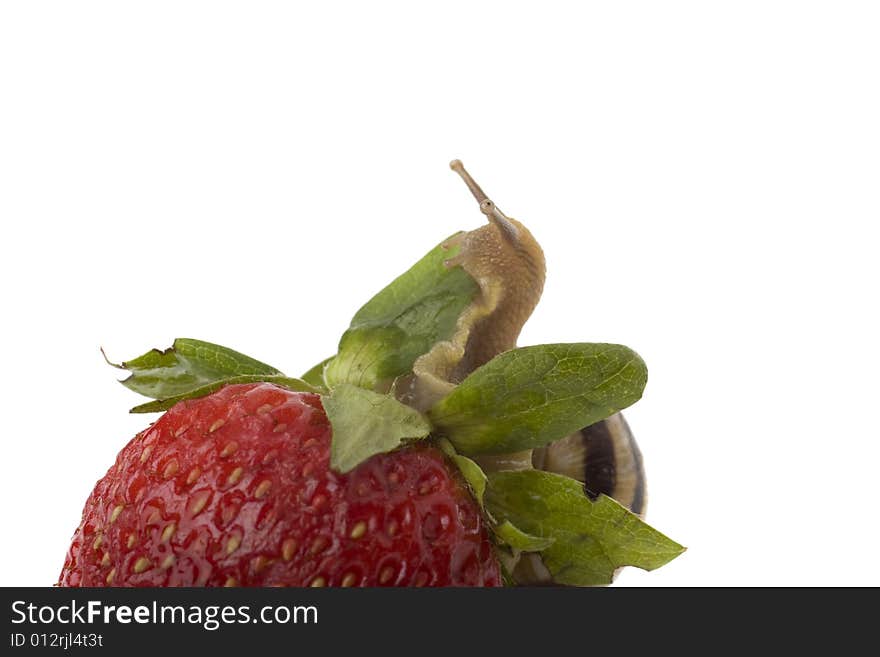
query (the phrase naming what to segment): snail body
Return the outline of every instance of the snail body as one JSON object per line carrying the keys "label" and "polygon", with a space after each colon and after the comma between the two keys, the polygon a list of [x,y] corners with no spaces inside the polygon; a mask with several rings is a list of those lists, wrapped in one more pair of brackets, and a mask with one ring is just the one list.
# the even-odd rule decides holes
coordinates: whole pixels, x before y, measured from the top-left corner
{"label": "snail body", "polygon": [[500,353],[514,348],[522,328],[540,299],[545,279],[545,261],[543,251],[528,229],[516,220],[506,216],[487,196],[467,172],[458,159],[449,164],[463,179],[479,203],[481,212],[488,218],[488,223],[472,231],[457,233],[441,245],[451,254],[445,262],[446,268],[461,267],[477,284],[479,289],[474,300],[458,319],[456,331],[451,338],[439,342],[413,363],[413,374],[395,383],[398,399],[420,410],[425,410],[447,394],[470,373]]}

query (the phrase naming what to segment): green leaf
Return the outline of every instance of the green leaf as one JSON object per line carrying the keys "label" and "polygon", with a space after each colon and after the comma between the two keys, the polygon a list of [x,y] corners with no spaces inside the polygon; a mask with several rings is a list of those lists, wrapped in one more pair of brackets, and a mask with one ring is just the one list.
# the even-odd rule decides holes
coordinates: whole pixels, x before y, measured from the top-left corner
{"label": "green leaf", "polygon": [[348,472],[373,455],[390,451],[398,447],[405,441],[425,438],[432,430],[426,419],[415,410],[397,401],[394,397],[359,388],[350,384],[342,383],[334,388],[329,395],[322,396],[322,402],[332,428],[331,453],[330,463],[333,470],[342,473]]}
{"label": "green leaf", "polygon": [[300,377],[304,381],[317,388],[326,388],[326,384],[324,378],[324,371],[325,367],[334,357],[330,357],[317,364]]}
{"label": "green leaf", "polygon": [[347,383],[374,390],[386,391],[393,379],[410,371],[415,360],[430,350],[436,342],[448,339],[454,333],[459,316],[472,301],[478,290],[478,284],[460,267],[447,267],[444,262],[455,255],[457,249],[446,250],[439,245],[364,305],[353,318],[350,326],[341,339],[337,355],[324,370],[324,377],[329,387]]}
{"label": "green leaf", "polygon": [[494,531],[497,536],[502,542],[519,551],[531,552],[535,552],[543,550],[552,545],[555,539],[551,537],[545,538],[531,535],[519,529],[508,520],[506,520],[494,527]]}
{"label": "green leaf", "polygon": [[295,391],[317,393],[316,389],[301,379],[292,378],[281,375],[241,375],[218,380],[175,396],[157,400],[131,408],[130,413],[144,413],[165,411],[181,401],[206,396],[227,385],[262,382],[268,382]]}
{"label": "green leaf", "polygon": [[453,461],[470,487],[481,508],[483,507],[483,499],[487,481],[487,477],[483,470],[477,463],[470,459],[457,453],[451,443],[445,439],[441,439],[436,442],[441,450],[449,456]]}
{"label": "green leaf", "polygon": [[539,447],[564,437],[575,431],[599,421],[632,404],[640,398],[647,380],[647,372],[644,362],[635,352],[621,345],[580,343],[542,345],[515,349],[501,354],[473,372],[447,396],[427,412],[436,429],[450,440],[458,451],[467,455],[505,453]]}
{"label": "green leaf", "polygon": [[613,499],[601,494],[594,502],[585,495],[582,484],[570,478],[544,471],[527,470],[490,473],[485,499],[487,508],[501,523],[508,521],[525,532],[543,538],[553,539],[553,543],[541,550],[542,560],[553,576],[555,583],[579,586],[603,585],[611,582],[615,569],[627,565],[652,570],[665,564],[682,553],[684,548],[648,525]]}
{"label": "green leaf", "polygon": [[194,339],[177,338],[170,349],[162,350],[154,349],[135,359],[113,366],[130,371],[132,375],[120,382],[133,391],[154,399],[170,399],[198,389],[207,384],[242,375],[282,375],[280,371],[264,363],[222,346]]}

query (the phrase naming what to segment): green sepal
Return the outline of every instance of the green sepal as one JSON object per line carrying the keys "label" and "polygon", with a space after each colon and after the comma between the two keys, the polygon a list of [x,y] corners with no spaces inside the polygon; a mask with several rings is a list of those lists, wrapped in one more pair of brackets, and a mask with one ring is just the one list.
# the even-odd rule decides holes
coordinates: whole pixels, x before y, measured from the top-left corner
{"label": "green sepal", "polygon": [[187,338],[177,338],[171,348],[165,350],[153,349],[134,359],[120,364],[109,363],[115,367],[129,371],[131,375],[120,383],[135,392],[154,399],[167,399],[174,398],[199,389],[208,384],[243,375],[283,375],[278,369],[230,349],[213,343]]}
{"label": "green sepal", "polygon": [[575,343],[542,345],[519,348],[500,354],[465,378],[453,391],[430,409],[427,414],[438,432],[448,438],[459,452],[465,455],[506,453],[541,447],[606,418],[636,402],[641,396],[647,380],[647,369],[641,358],[629,348],[612,344]]}
{"label": "green sepal", "polygon": [[321,398],[323,406],[332,428],[330,463],[332,469],[341,473],[347,472],[374,455],[391,451],[406,442],[425,438],[431,431],[430,425],[421,413],[397,401],[392,395],[377,393],[342,382]]}
{"label": "green sepal", "polygon": [[493,530],[500,541],[505,544],[516,550],[524,552],[537,552],[545,549],[551,545],[556,540],[552,537],[541,537],[526,533],[514,525],[509,520],[506,520],[494,526]]}
{"label": "green sepal", "polygon": [[344,383],[384,392],[395,378],[410,372],[416,359],[430,350],[434,344],[453,335],[459,317],[478,292],[478,284],[460,267],[448,267],[444,262],[455,255],[457,248],[446,249],[438,245],[406,272],[367,302],[356,314],[341,339],[336,357],[324,369],[324,378],[329,388]]}
{"label": "green sepal", "polygon": [[517,560],[505,547],[495,545],[495,553],[499,564],[502,583],[503,587],[516,587],[517,584],[511,573],[511,569]]}
{"label": "green sepal", "polygon": [[327,387],[324,377],[324,369],[329,362],[333,360],[332,356],[315,365],[300,377],[304,381],[317,388],[326,389]]}
{"label": "green sepal", "polygon": [[135,407],[130,410],[131,413],[144,413],[165,411],[181,401],[203,397],[208,395],[227,385],[263,382],[271,383],[294,391],[315,393],[319,391],[301,379],[292,378],[281,375],[241,375],[218,380],[187,392],[183,394],[146,403]]}
{"label": "green sepal", "polygon": [[484,506],[483,501],[487,480],[487,476],[479,465],[471,459],[457,453],[451,443],[447,440],[442,438],[437,441],[437,444],[440,448],[455,464],[471,489],[481,508]]}
{"label": "green sepal", "polygon": [[540,549],[542,560],[552,575],[555,583],[577,586],[609,585],[616,569],[627,565],[649,570],[662,566],[681,554],[686,549],[643,522],[640,518],[611,498],[601,494],[595,501],[587,497],[580,482],[558,474],[534,470],[496,472],[489,475],[485,498],[486,508],[501,524],[508,521],[524,532],[542,538],[553,539],[553,543]]}

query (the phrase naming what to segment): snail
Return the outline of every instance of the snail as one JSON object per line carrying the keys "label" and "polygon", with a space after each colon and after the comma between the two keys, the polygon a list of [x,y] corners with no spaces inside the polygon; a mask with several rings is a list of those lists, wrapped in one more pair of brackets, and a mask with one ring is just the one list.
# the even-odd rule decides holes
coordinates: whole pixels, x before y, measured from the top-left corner
{"label": "snail", "polygon": [[[446,394],[472,371],[500,353],[514,348],[522,328],[541,296],[545,278],[545,261],[543,251],[528,229],[518,221],[507,216],[489,198],[457,159],[449,165],[463,179],[489,222],[474,231],[458,233],[443,244],[444,248],[457,252],[445,262],[447,267],[461,266],[478,284],[481,292],[459,319],[457,331],[451,339],[437,344],[414,363],[412,376],[397,391],[399,397],[417,408],[426,408]],[[474,458],[485,471],[532,468],[565,475],[583,483],[585,495],[593,499],[603,494],[613,498],[639,516],[645,514],[646,484],[641,453],[623,414],[617,413],[604,420],[584,428],[543,448],[498,456],[485,455]],[[553,581],[537,554],[526,554],[514,565],[514,576],[520,583],[547,584]]]}

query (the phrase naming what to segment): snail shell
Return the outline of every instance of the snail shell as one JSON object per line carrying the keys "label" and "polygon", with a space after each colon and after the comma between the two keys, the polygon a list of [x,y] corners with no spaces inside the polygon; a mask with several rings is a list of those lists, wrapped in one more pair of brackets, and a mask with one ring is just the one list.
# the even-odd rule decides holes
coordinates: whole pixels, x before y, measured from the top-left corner
{"label": "snail shell", "polygon": [[646,503],[646,484],[642,456],[632,432],[622,414],[617,413],[604,420],[584,428],[546,447],[534,451],[532,458],[534,468],[568,476],[583,483],[586,495],[593,499],[603,494],[613,498],[638,515],[644,514]]}

